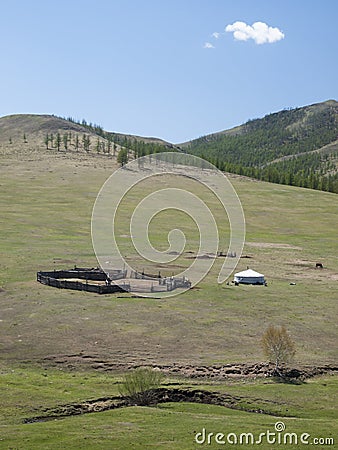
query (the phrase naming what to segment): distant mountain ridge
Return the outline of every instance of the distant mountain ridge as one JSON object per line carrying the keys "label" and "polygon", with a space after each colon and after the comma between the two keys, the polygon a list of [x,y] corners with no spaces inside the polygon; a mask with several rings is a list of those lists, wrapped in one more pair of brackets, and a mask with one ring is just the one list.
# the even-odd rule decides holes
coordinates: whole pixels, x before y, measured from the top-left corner
{"label": "distant mountain ridge", "polygon": [[64,150],[89,151],[114,155],[125,147],[133,157],[164,151],[180,151],[193,154],[208,160],[214,164],[221,170],[251,177],[266,181],[329,191],[338,193],[338,102],[333,99],[324,102],[298,108],[282,110],[259,119],[250,120],[244,124],[231,129],[211,134],[177,145],[152,137],[145,137],[106,131],[99,125],[51,115],[18,114],[0,118],[0,146],[20,146],[27,143],[38,148],[45,146],[50,149]]}
{"label": "distant mountain ridge", "polygon": [[302,111],[308,115],[312,113],[324,112],[329,108],[337,109],[338,103],[336,100],[331,99],[326,101],[309,105],[303,107],[287,108],[277,112],[267,114],[262,118],[249,119],[248,121],[241,125],[236,126],[232,128],[208,134],[198,138],[194,139],[178,144],[182,147],[205,138],[220,136],[225,135],[229,135],[234,136],[244,134],[247,130],[247,125],[253,122],[261,121],[271,116],[273,116],[286,113],[290,111]]}
{"label": "distant mountain ridge", "polygon": [[338,192],[338,102],[333,99],[328,101],[299,108],[289,109],[267,115],[261,119],[250,120],[244,124],[235,128],[207,135],[179,145],[184,151],[204,158],[210,161],[222,170],[236,173],[267,181]]}

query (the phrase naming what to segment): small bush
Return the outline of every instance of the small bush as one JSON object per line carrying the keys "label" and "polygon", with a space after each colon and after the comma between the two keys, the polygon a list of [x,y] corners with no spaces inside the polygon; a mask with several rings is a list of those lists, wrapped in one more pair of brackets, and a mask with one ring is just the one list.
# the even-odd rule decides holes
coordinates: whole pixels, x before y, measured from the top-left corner
{"label": "small bush", "polygon": [[151,368],[139,367],[131,372],[127,373],[123,378],[120,388],[120,394],[131,402],[137,405],[144,406],[148,405],[154,402],[155,399],[153,390],[159,387],[164,377],[162,373]]}

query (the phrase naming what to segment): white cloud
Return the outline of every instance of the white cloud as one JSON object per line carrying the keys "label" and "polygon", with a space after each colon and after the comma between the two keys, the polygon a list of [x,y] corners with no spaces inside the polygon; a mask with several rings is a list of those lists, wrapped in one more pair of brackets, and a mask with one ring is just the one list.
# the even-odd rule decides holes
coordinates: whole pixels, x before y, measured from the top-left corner
{"label": "white cloud", "polygon": [[276,27],[269,27],[266,23],[260,22],[256,22],[251,26],[244,22],[238,21],[231,24],[227,25],[225,29],[226,32],[232,32],[235,40],[248,41],[246,40],[253,39],[257,44],[272,43],[277,42],[285,37],[284,33]]}
{"label": "white cloud", "polygon": [[210,49],[211,48],[215,48],[210,42],[206,42],[203,47],[204,48]]}
{"label": "white cloud", "polygon": [[212,37],[216,38],[214,39],[219,39],[219,38],[221,35],[222,34],[218,32],[214,32],[213,34],[212,32]]}

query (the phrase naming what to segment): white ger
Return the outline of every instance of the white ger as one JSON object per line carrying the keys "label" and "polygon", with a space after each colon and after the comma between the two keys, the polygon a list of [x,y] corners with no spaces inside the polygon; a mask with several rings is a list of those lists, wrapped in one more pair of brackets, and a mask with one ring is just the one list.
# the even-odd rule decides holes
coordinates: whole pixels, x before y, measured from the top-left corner
{"label": "white ger", "polygon": [[261,284],[259,285],[265,284],[265,282],[264,275],[257,272],[251,269],[248,269],[234,274],[234,281],[235,283],[246,284]]}

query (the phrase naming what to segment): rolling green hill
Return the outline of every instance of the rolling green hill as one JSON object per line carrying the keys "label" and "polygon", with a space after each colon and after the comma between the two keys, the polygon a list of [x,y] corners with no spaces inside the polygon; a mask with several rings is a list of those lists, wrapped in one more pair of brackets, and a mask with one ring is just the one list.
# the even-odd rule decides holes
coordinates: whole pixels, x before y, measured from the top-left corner
{"label": "rolling green hill", "polygon": [[115,156],[122,148],[128,149],[131,158],[164,151],[182,151],[194,154],[208,160],[224,171],[275,183],[285,184],[338,193],[338,102],[333,99],[328,101],[300,108],[288,109],[271,114],[259,119],[250,120],[246,123],[232,129],[212,134],[184,143],[176,145],[154,137],[144,137],[106,131],[99,125],[88,123],[84,120],[79,122],[70,117],[64,118],[51,115],[34,115],[26,114],[7,116],[0,119],[0,145],[10,151],[14,148],[23,150],[28,144],[38,148],[92,152]]}
{"label": "rolling green hill", "polygon": [[306,187],[334,192],[338,193],[338,176],[337,172],[338,164],[338,103],[334,99],[325,102],[299,108],[285,110],[268,115],[261,119],[250,120],[245,124],[232,129],[209,135],[179,145],[186,151],[202,157],[212,162],[223,170],[244,175],[271,182]]}
{"label": "rolling green hill", "polygon": [[78,122],[71,118],[65,118],[52,115],[24,114],[17,114],[0,118],[0,145],[3,150],[7,150],[10,154],[13,151],[24,151],[28,148],[41,149],[55,149],[63,151],[84,151],[87,153],[102,153],[107,155],[114,156],[123,148],[127,148],[134,156],[143,155],[160,151],[175,151],[175,146],[158,138],[137,136],[105,131],[100,125],[89,123],[85,120]]}

